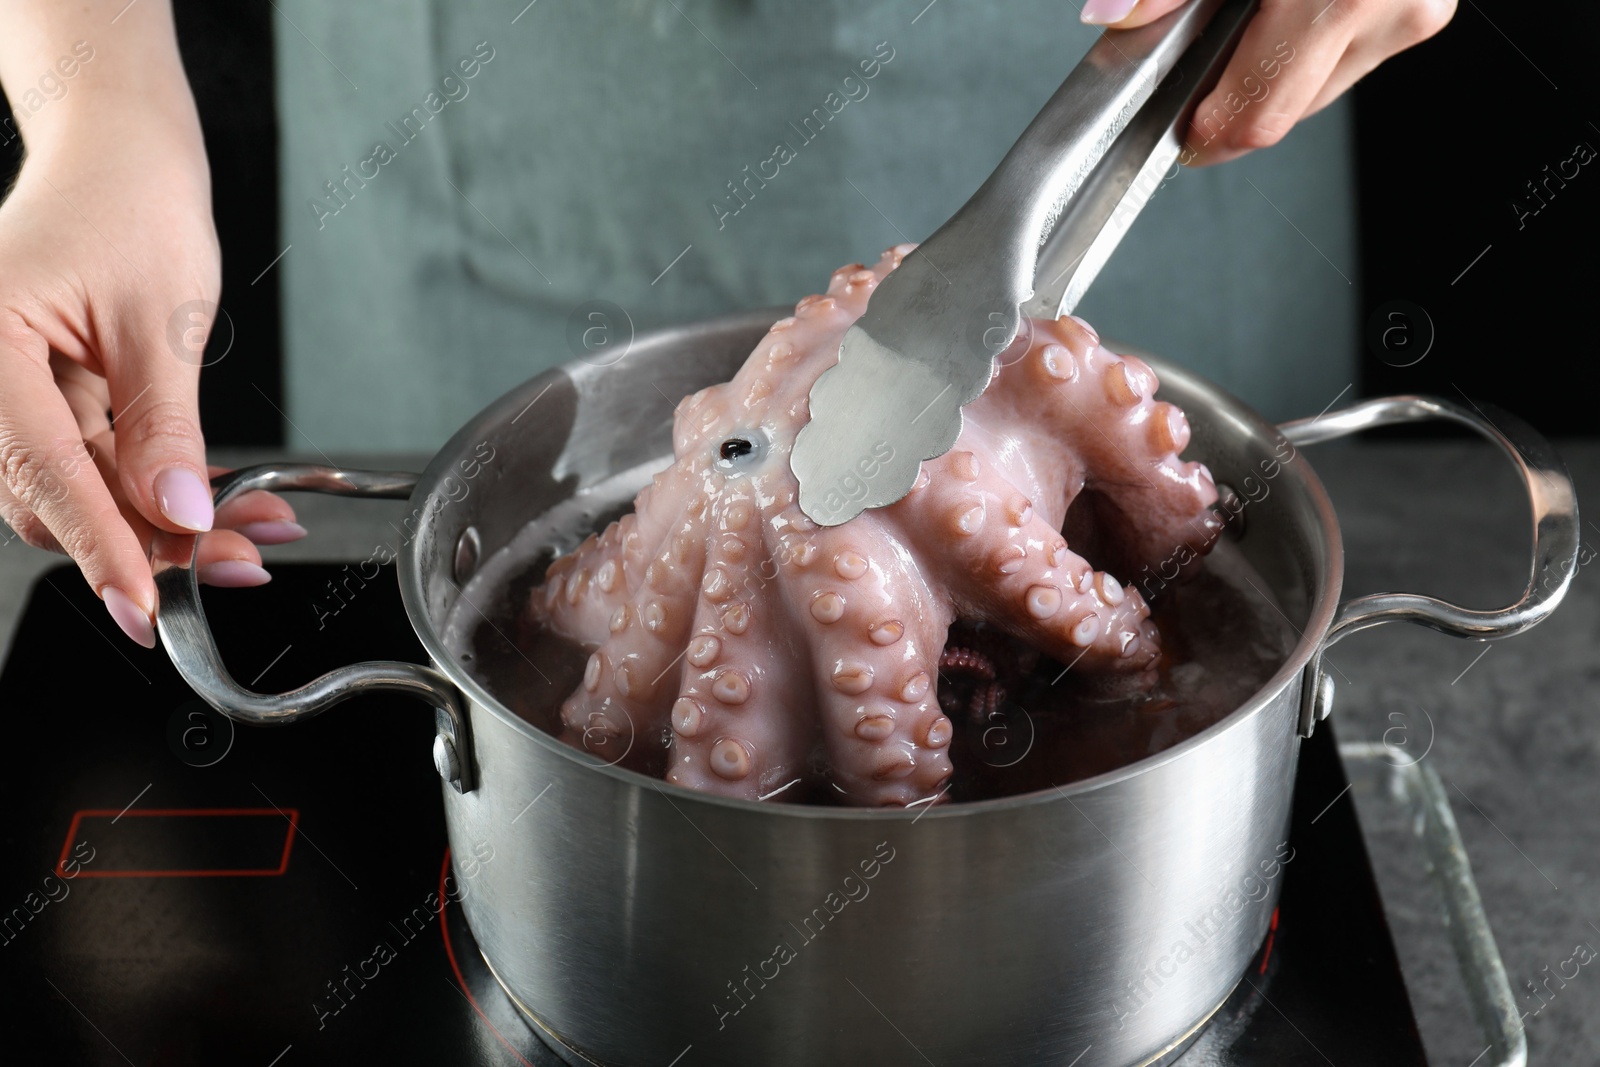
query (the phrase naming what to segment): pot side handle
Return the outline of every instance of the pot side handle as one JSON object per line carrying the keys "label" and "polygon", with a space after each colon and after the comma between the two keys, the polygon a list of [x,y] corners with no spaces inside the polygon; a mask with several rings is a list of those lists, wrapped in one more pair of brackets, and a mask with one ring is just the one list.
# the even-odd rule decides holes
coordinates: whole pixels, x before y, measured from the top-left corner
{"label": "pot side handle", "polygon": [[[1496,610],[1473,610],[1425,595],[1409,593],[1380,593],[1357,597],[1340,605],[1322,646],[1324,650],[1351,633],[1392,621],[1411,621],[1451,635],[1481,640],[1499,639],[1520,633],[1543,621],[1563,600],[1578,569],[1579,525],[1575,487],[1564,463],[1549,442],[1519,418],[1492,405],[1463,406],[1444,398],[1404,395],[1364,401],[1338,411],[1282,424],[1278,429],[1296,446],[1316,444],[1380,426],[1434,420],[1453,422],[1466,427],[1498,446],[1519,472],[1530,500],[1533,522],[1532,558],[1528,585],[1516,603]],[[1302,732],[1308,737],[1315,722],[1331,711],[1331,681],[1320,670],[1320,651],[1308,667],[1302,712]]]}
{"label": "pot side handle", "polygon": [[[458,792],[469,792],[474,785],[469,728],[458,692],[444,675],[430,667],[401,661],[369,661],[338,668],[281,695],[257,693],[239,684],[226,669],[202,608],[195,565],[196,538],[188,538],[193,544],[186,558],[157,558],[154,567],[159,600],[156,621],[159,636],[179,674],[207,704],[233,720],[254,725],[281,725],[308,718],[347,698],[366,692],[391,691],[414,696],[435,708],[436,730],[434,757],[441,776]],[[407,500],[419,476],[408,472],[372,471],[297,464],[265,464],[220,475],[212,480],[216,507],[249,490],[308,491],[340,496]]]}

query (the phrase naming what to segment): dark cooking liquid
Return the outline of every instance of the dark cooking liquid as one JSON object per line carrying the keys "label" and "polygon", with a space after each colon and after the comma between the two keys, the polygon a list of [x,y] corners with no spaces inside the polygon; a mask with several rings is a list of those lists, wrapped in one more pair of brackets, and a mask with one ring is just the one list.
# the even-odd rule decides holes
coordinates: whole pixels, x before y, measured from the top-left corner
{"label": "dark cooking liquid", "polygon": [[[1297,635],[1262,591],[1269,588],[1232,543],[1220,542],[1190,582],[1166,590],[1151,607],[1164,641],[1158,682],[1150,692],[1123,699],[1094,698],[1078,690],[1062,664],[1047,657],[1010,686],[1004,703],[986,718],[953,711],[951,801],[976,800],[1030,792],[1072,782],[1121,767],[1175,745],[1214,724],[1254,694],[1284,661]],[[584,528],[553,539],[549,523],[537,523],[490,561],[465,589],[445,628],[446,641],[483,686],[517,715],[561,737],[560,705],[580,684],[589,651],[525,622],[528,592],[539,584],[554,546],[563,550],[616,515],[616,507],[597,507],[582,515]],[[664,721],[658,728],[621,741],[628,752],[600,755],[646,774],[662,775],[673,734]],[[782,794],[782,800],[829,803],[836,794],[819,774]],[[812,764],[826,770],[820,752]],[[567,520],[580,517],[569,508]]]}

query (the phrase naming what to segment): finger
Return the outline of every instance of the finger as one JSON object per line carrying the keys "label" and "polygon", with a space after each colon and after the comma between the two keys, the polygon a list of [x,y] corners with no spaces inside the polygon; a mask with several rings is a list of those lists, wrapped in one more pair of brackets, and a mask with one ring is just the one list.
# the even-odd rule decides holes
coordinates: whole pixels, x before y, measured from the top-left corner
{"label": "finger", "polygon": [[109,425],[98,434],[84,440],[85,452],[99,474],[122,518],[126,522],[143,549],[148,560],[156,529],[130,502],[118,476],[116,441]]}
{"label": "finger", "polygon": [[1360,35],[1346,51],[1306,112],[1307,117],[1321,110],[1387,59],[1432,37],[1444,28],[1453,16],[1456,6],[1453,0],[1425,0],[1404,5],[1379,32]]}
{"label": "finger", "polygon": [[[261,585],[271,580],[271,574],[264,569],[256,543],[276,543],[271,541],[257,542],[244,532],[224,529],[201,535],[196,562],[198,578],[202,584],[223,587],[244,587]],[[11,528],[13,537],[45,550],[61,552],[60,546],[44,524],[6,489],[0,485],[0,516]],[[11,539],[0,538],[0,548]],[[259,495],[273,499],[269,493]],[[300,529],[295,523],[285,524]]]}
{"label": "finger", "polygon": [[34,547],[58,553],[65,554],[60,544],[40,519],[28,508],[19,502],[4,485],[0,483],[0,518],[10,529],[9,535],[0,535],[0,540],[7,544],[14,540],[19,540]]}
{"label": "finger", "polygon": [[1089,24],[1106,26],[1119,29],[1130,28],[1147,24],[1182,6],[1188,0],[1085,0],[1080,15],[1082,21]]}
{"label": "finger", "polygon": [[79,567],[120,628],[132,639],[148,648],[155,644],[152,620],[157,596],[148,561],[136,535],[119,512],[110,491],[88,456],[73,413],[53,379],[46,342],[17,315],[0,315],[0,361],[6,366],[4,403],[0,403],[0,474],[12,497],[38,519]]}
{"label": "finger", "polygon": [[294,509],[282,498],[266,491],[250,491],[224,504],[217,512],[216,529],[233,529],[258,545],[282,544],[303,538],[307,531],[296,521]]}
{"label": "finger", "polygon": [[1320,18],[1315,4],[1295,3],[1264,8],[1251,22],[1215,89],[1201,101],[1190,124],[1183,161],[1190,166],[1218,163],[1279,142],[1308,109],[1344,53],[1355,28],[1351,17],[1334,14],[1339,8],[1324,8]]}
{"label": "finger", "polygon": [[1366,49],[1350,48],[1340,60],[1317,95],[1301,118],[1305,119],[1326,107],[1387,58],[1388,54],[1377,49]]}
{"label": "finger", "polygon": [[[290,542],[304,537],[308,531],[296,521],[295,509],[283,498],[267,491],[251,490],[224,504],[217,510],[215,527],[235,529],[257,545],[270,545]],[[230,472],[230,468],[212,465],[207,469],[211,479]]]}
{"label": "finger", "polygon": [[198,535],[198,547],[193,536],[172,535],[155,527],[133,506],[118,475],[115,433],[108,426],[99,434],[85,443],[96,469],[119,511],[150,559],[187,566],[193,558],[198,580],[203,584],[236,587],[263,584],[271,578],[260,566],[260,557],[254,546],[235,532],[219,531]]}
{"label": "finger", "polygon": [[94,371],[52,349],[50,356],[50,367],[57,385],[77,421],[82,438],[87,441],[109,428],[109,388],[104,378]]}
{"label": "finger", "polygon": [[119,512],[148,556],[154,528],[130,503],[118,477],[114,437],[109,416],[109,386],[100,374],[52,349],[49,362],[56,385],[76,418],[83,441],[80,460],[93,464],[112,497]]}
{"label": "finger", "polygon": [[197,577],[202,584],[232,588],[260,586],[271,580],[271,576],[261,565],[261,557],[255,545],[240,533],[230,530],[216,530],[200,536],[196,561]]}
{"label": "finger", "polygon": [[117,444],[119,478],[133,506],[156,527],[176,534],[209,530],[215,521],[198,412],[198,361],[183,359],[167,348],[166,325],[144,309],[121,319],[107,365]]}
{"label": "finger", "polygon": [[189,538],[161,532],[145,520],[130,503],[117,475],[115,438],[109,428],[87,444],[97,468],[120,511],[149,555],[185,566],[193,556],[199,582],[203,584],[231,587],[256,586],[270,581],[270,575],[261,566],[261,557],[254,543],[238,531],[220,529],[200,535],[197,548]]}

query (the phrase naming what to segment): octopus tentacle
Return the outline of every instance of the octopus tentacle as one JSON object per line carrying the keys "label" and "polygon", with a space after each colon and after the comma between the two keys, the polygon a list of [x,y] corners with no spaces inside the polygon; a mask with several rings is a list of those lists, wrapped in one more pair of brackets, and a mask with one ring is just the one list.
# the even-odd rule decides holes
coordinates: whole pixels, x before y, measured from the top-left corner
{"label": "octopus tentacle", "polygon": [[553,561],[547,571],[545,584],[531,604],[534,619],[552,631],[591,646],[607,640],[617,609],[632,602],[646,583],[651,565],[662,558],[669,567],[683,566],[678,560],[687,558],[681,545],[668,557],[662,557],[681,538],[703,539],[697,532],[708,505],[706,493],[697,484],[697,471],[676,467],[657,474],[636,500],[636,511],[608,525],[601,533],[587,537],[577,548]]}
{"label": "octopus tentacle", "polygon": [[862,524],[817,531],[780,575],[788,598],[807,638],[823,741],[837,786],[852,803],[870,805],[907,804],[936,793],[953,772],[947,750],[953,731],[934,694],[938,660],[952,616],[949,607],[907,563],[902,547]]}
{"label": "octopus tentacle", "polygon": [[989,391],[974,405],[1001,409],[994,414],[1050,427],[1053,449],[1076,460],[1082,474],[1065,485],[1069,505],[1081,490],[1090,490],[1094,514],[1068,527],[1075,546],[1091,528],[1101,553],[1081,550],[1129,578],[1143,566],[1156,566],[1186,547],[1184,562],[1198,558],[1221,531],[1221,522],[1210,509],[1218,497],[1211,475],[1204,465],[1177,459],[1189,439],[1189,426],[1179,408],[1152,398],[1159,384],[1153,371],[1137,357],[1118,355],[1100,345],[1097,334],[1070,317],[1037,325],[1027,355],[1003,367]]}
{"label": "octopus tentacle", "polygon": [[933,462],[930,480],[894,507],[904,512],[905,528],[916,540],[920,558],[938,558],[937,573],[963,618],[989,621],[1049,655],[1087,671],[1109,671],[1124,675],[1145,670],[1159,655],[1159,640],[1142,597],[1128,595],[1119,581],[1070,550],[1054,524],[1042,517],[1030,502],[970,451],[957,450]]}
{"label": "octopus tentacle", "polygon": [[693,635],[684,647],[683,681],[671,709],[672,744],[665,779],[672,783],[729,796],[755,800],[780,790],[803,773],[815,732],[815,720],[808,712],[812,687],[788,629],[785,608],[776,585],[764,578],[769,560],[759,541],[729,535],[712,553],[712,569],[719,577],[704,587],[695,609]]}
{"label": "octopus tentacle", "polygon": [[607,622],[608,637],[590,654],[580,686],[563,705],[561,715],[567,740],[606,759],[620,758],[620,751],[663,727],[680,670],[679,662],[693,622],[699,575],[703,572],[707,546],[702,522],[688,517],[643,570],[643,576],[632,598],[616,605]]}
{"label": "octopus tentacle", "polygon": [[[970,723],[981,724],[1000,709],[1006,697],[1006,687],[995,659],[976,642],[967,640],[977,632],[965,632],[959,636],[953,626],[938,662],[939,672],[938,699],[949,715],[964,713]],[[958,689],[967,689],[965,701]]]}
{"label": "octopus tentacle", "polygon": [[[594,643],[604,639],[607,618],[612,608],[607,601],[613,597],[624,602],[629,591],[623,582],[619,548],[614,539],[614,531],[610,540],[591,534],[576,549],[553,562],[546,574],[545,584],[532,603],[533,617],[557,633],[585,643]],[[603,591],[602,582],[610,588]],[[595,580],[598,572],[601,582]]]}
{"label": "octopus tentacle", "polygon": [[1124,674],[1145,670],[1159,657],[1160,641],[1144,599],[1134,590],[1126,589],[1112,574],[1097,570],[1068,548],[1064,539],[1035,515],[1026,521],[1007,545],[1025,544],[1031,549],[1021,556],[991,553],[987,575],[965,575],[957,587],[961,596],[984,603],[984,618],[1047,654],[1082,671],[1104,671]]}

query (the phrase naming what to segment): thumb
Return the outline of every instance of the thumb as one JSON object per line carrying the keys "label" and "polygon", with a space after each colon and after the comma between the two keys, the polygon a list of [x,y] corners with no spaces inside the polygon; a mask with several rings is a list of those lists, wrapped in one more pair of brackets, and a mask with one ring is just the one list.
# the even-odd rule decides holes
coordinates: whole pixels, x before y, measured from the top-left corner
{"label": "thumb", "polygon": [[1108,26],[1119,29],[1126,29],[1148,24],[1182,6],[1188,0],[1085,0],[1080,15],[1082,21],[1089,24]]}
{"label": "thumb", "polygon": [[111,401],[119,479],[132,506],[157,528],[176,533],[210,530],[215,519],[198,411],[198,381],[204,346],[218,305],[208,301],[192,300],[181,304],[165,322],[143,314],[116,339],[116,348],[105,368]]}

